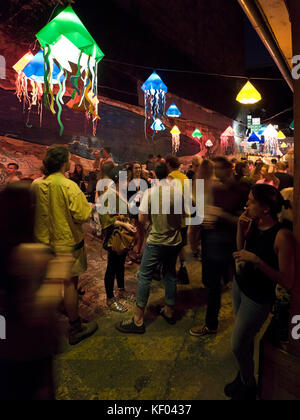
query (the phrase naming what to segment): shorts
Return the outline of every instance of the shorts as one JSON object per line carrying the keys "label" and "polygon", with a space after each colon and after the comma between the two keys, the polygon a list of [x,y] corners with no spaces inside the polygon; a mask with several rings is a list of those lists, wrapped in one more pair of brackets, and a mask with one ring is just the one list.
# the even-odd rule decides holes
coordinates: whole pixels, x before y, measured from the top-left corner
{"label": "shorts", "polygon": [[57,257],[53,261],[53,266],[50,273],[47,274],[47,278],[51,279],[60,278],[67,280],[69,278],[78,277],[84,273],[87,269],[87,255],[83,241],[77,248],[67,247],[60,246],[53,249]]}
{"label": "shorts", "polygon": [[87,269],[87,256],[86,251],[84,245],[82,248],[73,252],[73,257],[75,258],[75,262],[72,268],[71,275],[72,279],[74,277],[78,277],[84,273]]}

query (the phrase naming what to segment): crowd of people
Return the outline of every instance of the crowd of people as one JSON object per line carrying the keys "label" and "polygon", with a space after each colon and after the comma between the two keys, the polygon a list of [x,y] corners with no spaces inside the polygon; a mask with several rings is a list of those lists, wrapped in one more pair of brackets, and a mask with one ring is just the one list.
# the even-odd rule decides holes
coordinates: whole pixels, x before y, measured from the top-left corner
{"label": "crowd of people", "polygon": [[[121,167],[116,165],[108,148],[95,153],[94,171],[86,175],[82,166],[77,164],[74,172],[70,173],[70,153],[65,147],[53,147],[48,150],[43,163],[43,176],[33,181],[30,186],[19,182],[16,163],[8,165],[10,175],[5,189],[0,194],[0,270],[0,311],[14,328],[4,347],[0,349],[1,366],[8,362],[13,365],[16,377],[22,371],[26,376],[32,368],[32,361],[35,357],[40,363],[33,371],[32,387],[27,387],[28,398],[53,398],[53,383],[45,380],[57,342],[53,324],[57,307],[69,318],[69,344],[75,345],[94,334],[98,328],[97,323],[84,321],[79,315],[79,298],[86,292],[79,287],[80,276],[88,269],[83,225],[89,221],[93,210],[97,212],[103,239],[103,247],[107,252],[107,264],[104,279],[108,309],[121,313],[129,312],[125,302],[136,302],[134,315],[118,324],[116,329],[125,334],[146,334],[144,319],[153,278],[162,278],[165,290],[165,304],[158,312],[170,326],[176,324],[176,304],[177,284],[189,284],[186,257],[188,242],[194,259],[202,263],[202,281],[209,291],[205,322],[188,331],[194,337],[214,336],[218,333],[223,284],[233,283],[233,306],[235,317],[232,339],[232,348],[240,369],[235,381],[225,387],[225,394],[234,400],[256,400],[257,390],[254,369],[254,339],[269,316],[276,298],[276,286],[283,287],[288,295],[293,289],[295,274],[294,242],[292,233],[293,219],[293,178],[285,163],[274,161],[270,163],[230,160],[225,157],[217,157],[211,160],[194,157],[191,166],[185,167],[176,156],[156,157],[150,155],[146,163],[132,162]],[[190,196],[193,204],[197,203],[197,180],[204,180],[204,220],[197,224],[187,222],[196,217],[194,206],[188,209],[183,206],[178,194]],[[6,369],[0,388],[9,397],[22,394],[22,381],[18,387],[10,370]],[[125,274],[127,265],[139,264],[136,295],[127,291]],[[45,330],[45,325],[52,325],[45,340],[40,341],[37,353],[37,334]],[[20,344],[26,334],[33,339],[24,355]],[[126,174],[128,188],[124,196],[119,180],[122,172]],[[105,213],[100,210],[115,199],[117,204]],[[165,192],[170,197],[169,210],[164,212]],[[153,212],[153,203],[158,203],[157,211]],[[41,309],[46,302],[47,314]],[[101,187],[103,180],[107,181],[105,189]],[[63,286],[63,302],[61,302],[61,286]],[[120,207],[128,211],[121,214]],[[54,346],[47,345],[51,339]],[[12,345],[16,351],[9,352]],[[6,379],[9,386],[2,384]]]}

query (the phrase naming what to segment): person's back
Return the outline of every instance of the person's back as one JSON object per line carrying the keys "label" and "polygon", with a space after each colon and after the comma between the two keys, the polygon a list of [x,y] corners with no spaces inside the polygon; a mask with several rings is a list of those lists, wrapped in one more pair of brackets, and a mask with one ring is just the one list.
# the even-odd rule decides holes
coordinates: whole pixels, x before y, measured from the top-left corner
{"label": "person's back", "polygon": [[84,195],[76,183],[66,178],[62,173],[57,172],[34,184],[33,188],[37,196],[37,209],[35,234],[38,241],[47,244],[54,246],[67,246],[72,247],[80,243],[83,239],[82,224],[87,221],[91,213],[91,209]]}
{"label": "person's back", "polygon": [[279,191],[281,191],[288,188],[292,188],[294,185],[294,177],[286,172],[286,164],[283,162],[279,162],[277,165],[275,174],[276,178],[278,178],[280,182],[279,187]]}
{"label": "person's back", "polygon": [[[172,246],[178,246],[181,242],[181,233],[180,235],[182,220],[182,214],[175,214],[174,208],[176,207],[176,200],[181,200],[181,192],[176,194],[176,189],[166,182],[162,181],[161,183],[145,192],[140,209],[141,213],[147,213],[151,214],[151,224],[152,226],[150,234],[148,238],[147,243],[155,245]],[[170,212],[165,212],[163,207],[165,202],[170,198]],[[182,207],[181,201],[179,204]]]}
{"label": "person's back", "polygon": [[82,290],[78,289],[79,277],[87,270],[87,262],[82,225],[87,222],[91,214],[91,207],[77,184],[66,178],[64,174],[70,170],[69,152],[63,146],[49,149],[43,162],[45,177],[35,181],[32,187],[37,199],[35,227],[35,237],[38,242],[51,246],[56,255],[63,255],[68,258],[73,258],[73,265],[69,276],[64,282],[64,302],[66,313],[69,319],[70,327],[69,344],[75,345],[92,335],[98,328],[97,323],[83,324],[79,316],[78,307],[78,294],[85,294]]}

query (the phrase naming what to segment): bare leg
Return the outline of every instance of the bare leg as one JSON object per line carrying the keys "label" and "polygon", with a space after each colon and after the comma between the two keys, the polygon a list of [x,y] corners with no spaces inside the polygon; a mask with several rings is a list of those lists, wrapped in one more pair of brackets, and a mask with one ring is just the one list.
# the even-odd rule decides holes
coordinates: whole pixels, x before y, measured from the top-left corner
{"label": "bare leg", "polygon": [[145,308],[141,309],[143,308],[136,307],[134,318],[134,321],[137,326],[142,326],[144,322],[144,316]]}
{"label": "bare leg", "polygon": [[78,320],[79,316],[78,305],[79,307],[78,300],[77,286],[78,284],[78,277],[75,277],[64,283],[64,306],[70,322],[74,322],[74,321]]}

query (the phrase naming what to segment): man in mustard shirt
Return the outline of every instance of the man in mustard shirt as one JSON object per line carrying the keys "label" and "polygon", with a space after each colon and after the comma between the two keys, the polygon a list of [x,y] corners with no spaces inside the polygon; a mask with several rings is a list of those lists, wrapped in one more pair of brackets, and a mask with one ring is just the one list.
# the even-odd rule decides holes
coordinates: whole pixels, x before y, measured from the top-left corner
{"label": "man in mustard shirt", "polygon": [[[180,166],[180,160],[175,156],[168,156],[166,159],[166,164],[168,168],[169,174],[168,176],[170,180],[176,180],[181,188],[183,192],[183,196],[185,196],[185,189],[187,185],[185,183],[186,180],[190,181],[187,176],[179,170]],[[185,263],[186,257],[185,248],[187,245],[188,226],[186,226],[185,219],[186,216],[182,216],[182,227],[181,231],[182,239],[182,248],[179,254],[179,257],[181,266],[181,270],[185,270]],[[178,278],[178,283],[185,284],[189,283],[187,279],[184,283]]]}
{"label": "man in mustard shirt", "polygon": [[35,181],[32,187],[37,197],[36,213],[35,236],[37,241],[46,245],[51,246],[56,254],[64,254],[68,255],[72,254],[75,262],[72,268],[71,278],[64,282],[64,303],[66,312],[69,318],[70,326],[70,332],[69,341],[72,346],[76,344],[95,333],[98,327],[96,323],[82,324],[79,314],[78,306],[78,292],[77,292],[79,276],[85,272],[87,268],[87,261],[84,244],[84,238],[82,226],[90,218],[91,212],[91,208],[79,187],[72,181],[65,177],[65,173],[69,171],[70,167],[68,150],[62,146],[49,149],[43,162],[45,176]]}

